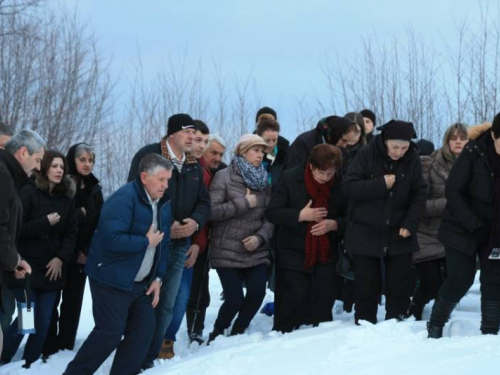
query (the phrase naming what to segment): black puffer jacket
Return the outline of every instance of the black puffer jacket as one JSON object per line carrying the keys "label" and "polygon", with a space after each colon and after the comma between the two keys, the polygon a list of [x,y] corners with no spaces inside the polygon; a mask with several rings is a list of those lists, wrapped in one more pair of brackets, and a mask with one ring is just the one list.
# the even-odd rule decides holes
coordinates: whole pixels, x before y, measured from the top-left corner
{"label": "black puffer jacket", "polygon": [[[302,163],[301,165],[284,172],[277,189],[273,195],[266,211],[266,216],[268,220],[276,225],[278,229],[277,242],[278,262],[281,267],[304,272],[311,272],[315,268],[308,270],[304,269],[305,253],[305,244],[308,222],[298,222],[300,212],[311,199],[306,190],[304,173],[307,163]],[[344,236],[346,223],[347,201],[341,190],[342,178],[336,174],[334,183],[330,190],[330,195],[327,219],[335,219],[338,223],[338,230],[330,233],[330,263],[337,259],[337,248],[339,240]]]}
{"label": "black puffer jacket", "polygon": [[[417,230],[425,205],[427,193],[426,184],[423,178],[420,159],[416,151],[416,146],[412,143],[410,148],[400,160],[394,161],[388,157],[382,135],[377,135],[374,140],[359,151],[344,179],[342,190],[349,199],[349,222],[346,235],[346,248],[349,253],[364,256],[382,257],[415,252],[419,249],[417,241]],[[396,175],[396,181],[391,190],[387,189],[384,177],[387,173]],[[399,236],[400,227],[410,231],[411,236],[407,238]]]}
{"label": "black puffer jacket", "polygon": [[445,191],[447,202],[443,215],[438,238],[445,246],[469,255],[474,255],[478,248],[478,243],[488,241],[495,213],[494,195],[495,191],[495,176],[492,168],[489,163],[487,153],[488,147],[494,147],[490,129],[477,140],[469,142],[455,162],[450,172]]}
{"label": "black puffer jacket", "polygon": [[[50,195],[49,190],[49,183],[43,176],[37,175],[32,182],[28,183],[22,187],[19,193],[23,204],[23,222],[18,245],[19,254],[24,257],[33,269],[32,282],[33,289],[44,290],[61,290],[64,285],[64,271],[74,252],[78,232],[77,219],[73,197],[75,193],[75,183],[67,175],[61,183],[65,185],[58,195]],[[55,281],[50,281],[45,276],[47,263],[56,256],[63,261],[63,278]],[[60,215],[60,221],[51,227],[47,215],[56,212]]]}
{"label": "black puffer jacket", "polygon": [[[181,173],[174,167],[167,192],[168,196],[171,200],[171,204],[173,220],[181,223],[185,218],[191,218],[197,222],[200,229],[204,226],[210,214],[210,196],[203,182],[203,172],[198,162],[194,157],[187,155],[186,160],[183,166]],[[162,155],[162,147],[161,142],[145,146],[137,152],[132,161],[128,178],[129,182],[134,180],[138,174],[139,164],[143,157],[151,153]],[[173,240],[179,243],[187,241],[186,239]],[[164,154],[164,156],[168,158],[168,154]],[[161,141],[165,142],[166,138]]]}

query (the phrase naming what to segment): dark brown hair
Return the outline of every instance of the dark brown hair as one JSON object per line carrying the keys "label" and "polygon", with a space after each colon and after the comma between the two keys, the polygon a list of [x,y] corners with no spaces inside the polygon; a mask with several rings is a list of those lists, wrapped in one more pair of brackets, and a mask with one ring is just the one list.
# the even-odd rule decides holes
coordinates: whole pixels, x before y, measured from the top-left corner
{"label": "dark brown hair", "polygon": [[273,131],[280,132],[280,125],[276,120],[268,119],[263,119],[258,122],[256,130],[257,135],[262,136],[263,133],[268,130]]}
{"label": "dark brown hair", "polygon": [[52,163],[55,158],[61,158],[64,165],[64,169],[62,178],[61,182],[54,187],[52,191],[52,195],[60,195],[65,194],[68,188],[66,185],[65,179],[67,175],[68,171],[68,167],[67,162],[65,156],[61,153],[57,151],[51,150],[45,151],[45,153],[43,158],[41,162],[41,166],[40,173],[41,177],[47,181],[48,181],[47,174],[50,168]]}
{"label": "dark brown hair", "polygon": [[327,170],[333,168],[337,170],[341,168],[342,162],[342,155],[341,151],[338,147],[328,144],[321,144],[314,147],[311,152],[308,159],[309,164],[315,169],[322,170]]}

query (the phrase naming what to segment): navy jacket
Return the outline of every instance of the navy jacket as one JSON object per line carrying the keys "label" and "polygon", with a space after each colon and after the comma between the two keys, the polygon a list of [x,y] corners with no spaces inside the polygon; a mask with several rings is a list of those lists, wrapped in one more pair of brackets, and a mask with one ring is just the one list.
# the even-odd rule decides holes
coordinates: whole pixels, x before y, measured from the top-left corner
{"label": "navy jacket", "polygon": [[[134,181],[125,185],[115,192],[105,203],[101,212],[98,226],[93,238],[86,267],[86,272],[91,279],[121,290],[128,291],[132,290],[135,278],[139,270],[149,244],[146,235],[152,223],[153,212],[146,193],[139,176]],[[155,259],[148,283],[156,277],[163,278],[166,268],[166,262],[170,239],[170,229],[172,222],[172,218],[170,202],[165,194],[158,204],[158,229],[164,233],[164,240],[156,247]]]}

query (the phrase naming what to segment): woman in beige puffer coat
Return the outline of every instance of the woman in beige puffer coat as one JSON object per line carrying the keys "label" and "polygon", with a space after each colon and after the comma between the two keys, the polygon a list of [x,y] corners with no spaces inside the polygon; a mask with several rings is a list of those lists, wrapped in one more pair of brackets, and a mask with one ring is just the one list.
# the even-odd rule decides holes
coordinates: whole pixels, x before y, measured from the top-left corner
{"label": "woman in beige puffer coat", "polygon": [[[235,157],[229,166],[216,174],[210,186],[211,206],[210,220],[212,224],[210,238],[209,256],[211,267],[216,269],[222,284],[225,300],[219,311],[209,343],[228,328],[236,316],[230,335],[240,334],[244,332],[259,309],[265,296],[267,276],[267,269],[270,263],[268,244],[274,229],[273,225],[265,219],[264,213],[271,196],[271,190],[266,169],[262,166],[263,155],[268,146],[262,138],[254,134],[248,134],[241,137],[235,149]],[[246,293],[243,292],[246,285]]]}
{"label": "woman in beige puffer coat", "polygon": [[443,138],[443,146],[430,156],[421,156],[423,174],[428,186],[428,196],[425,211],[417,233],[420,250],[414,254],[413,261],[418,274],[419,284],[415,291],[409,313],[414,316],[417,320],[421,320],[424,306],[431,300],[435,299],[438,291],[443,281],[443,272],[445,252],[444,246],[437,240],[438,232],[441,222],[441,216],[446,206],[445,187],[451,169],[456,159],[469,140],[468,130],[464,124],[456,123],[448,128]]}

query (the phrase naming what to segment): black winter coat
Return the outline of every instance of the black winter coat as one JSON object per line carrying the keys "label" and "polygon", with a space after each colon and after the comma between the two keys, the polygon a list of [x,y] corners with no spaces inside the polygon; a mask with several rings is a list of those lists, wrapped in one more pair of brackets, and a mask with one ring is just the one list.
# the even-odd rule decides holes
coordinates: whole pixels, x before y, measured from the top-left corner
{"label": "black winter coat", "polygon": [[[101,187],[98,180],[91,174],[92,178],[87,179],[85,188],[77,188],[76,194],[74,198],[78,223],[78,235],[75,248],[75,255],[74,259],[75,261],[79,251],[83,252],[86,255],[88,255],[93,235],[97,227],[101,211],[104,201]],[[86,209],[86,214],[84,215],[81,209],[82,207]]]}
{"label": "black winter coat", "polygon": [[289,147],[288,147],[286,159],[283,170],[287,170],[302,164],[308,157],[311,151],[316,145],[326,143],[326,141],[322,134],[320,125],[317,125],[317,127],[309,131],[307,131],[299,135]]}
{"label": "black winter coat", "polygon": [[[382,136],[378,135],[374,140],[359,151],[344,179],[342,188],[344,193],[349,199],[349,222],[346,234],[346,250],[351,254],[378,257],[382,257],[415,252],[419,250],[417,239],[417,229],[424,210],[427,193],[426,184],[423,177],[420,159],[416,151],[416,146],[412,143],[410,148],[400,160],[394,161],[389,158]],[[390,190],[387,189],[384,177],[387,174],[396,174],[396,182]],[[400,227],[410,231],[411,236],[406,238],[399,236]]]}
{"label": "black winter coat", "polygon": [[[210,214],[211,203],[210,202],[210,196],[203,182],[203,172],[198,162],[191,156],[187,156],[181,173],[174,167],[167,191],[168,196],[171,200],[171,205],[173,220],[182,223],[185,218],[191,218],[197,222],[200,229],[204,226]],[[136,153],[132,161],[128,178],[129,182],[134,180],[138,174],[139,164],[143,157],[151,153],[162,155],[161,143],[155,143],[144,147]],[[178,242],[185,242],[186,239],[172,240]]]}
{"label": "black winter coat", "polygon": [[28,178],[26,174],[19,163],[13,155],[3,150],[0,150],[0,246],[0,284],[2,280],[3,271],[13,271],[18,263],[19,257],[16,245],[22,222],[22,204],[17,192],[18,188],[24,184]]}
{"label": "black winter coat", "polygon": [[450,172],[445,189],[445,196],[447,200],[446,208],[443,213],[441,225],[439,231],[438,238],[445,246],[469,255],[474,255],[478,249],[478,243],[488,241],[495,212],[494,202],[495,186],[495,177],[492,168],[489,164],[487,155],[488,143],[493,142],[491,138],[491,131],[487,131],[476,141],[470,141],[455,162]]}
{"label": "black winter coat", "polygon": [[[289,141],[285,138],[279,135],[277,144],[278,152],[276,158],[272,164],[268,164],[267,168],[266,168],[271,177],[271,183],[272,191],[274,192],[279,184],[285,163],[289,146]],[[266,156],[265,155],[265,160],[267,163]]]}
{"label": "black winter coat", "polygon": [[[278,228],[277,240],[278,264],[282,267],[293,270],[307,272],[313,271],[304,269],[305,253],[305,242],[308,224],[307,222],[299,222],[299,214],[311,199],[306,190],[304,174],[307,163],[302,164],[290,170],[284,172],[277,189],[273,194],[270,202],[266,211],[266,218]],[[330,233],[330,264],[337,259],[337,249],[339,241],[344,235],[346,224],[347,201],[341,190],[342,181],[340,176],[335,175],[335,181],[330,190],[330,195],[327,219],[335,219],[338,223],[338,230]]]}
{"label": "black winter coat", "polygon": [[[66,184],[66,188],[58,195],[50,195],[48,181],[39,174],[33,182],[28,183],[22,187],[19,193],[23,204],[23,222],[18,245],[19,254],[32,266],[32,287],[36,290],[60,290],[64,287],[65,270],[73,255],[78,234],[77,219],[73,197],[75,193],[75,183],[67,175],[61,184]],[[47,271],[46,264],[56,256],[63,261],[63,278],[51,282],[45,275]],[[47,215],[56,212],[60,215],[60,221],[51,227]]]}

